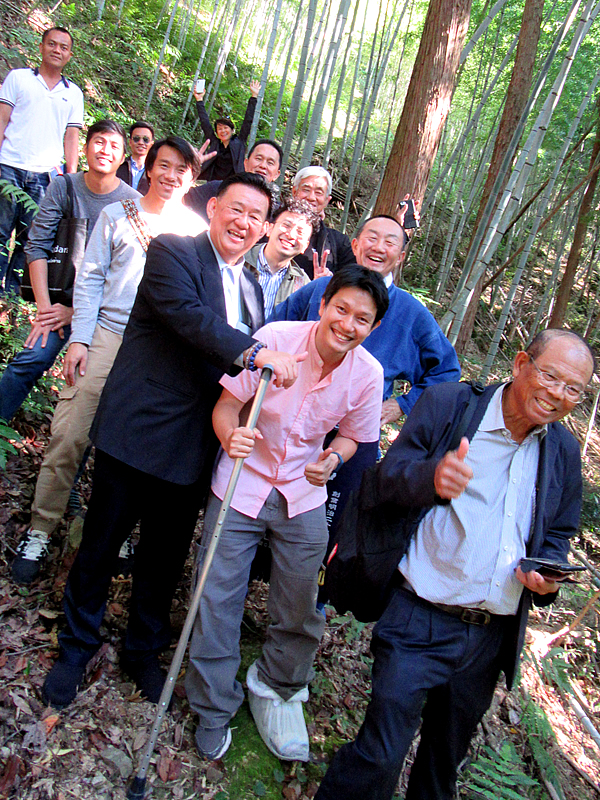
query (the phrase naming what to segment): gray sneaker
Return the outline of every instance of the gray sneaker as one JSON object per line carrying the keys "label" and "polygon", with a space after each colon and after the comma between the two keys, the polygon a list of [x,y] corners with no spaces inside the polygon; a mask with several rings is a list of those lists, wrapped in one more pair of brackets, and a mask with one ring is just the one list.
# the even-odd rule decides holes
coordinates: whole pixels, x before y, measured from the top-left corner
{"label": "gray sneaker", "polygon": [[42,531],[28,528],[17,548],[16,555],[13,561],[11,569],[13,580],[20,584],[28,585],[39,575],[48,555],[48,547],[50,539],[50,535]]}
{"label": "gray sneaker", "polygon": [[198,753],[201,757],[213,762],[223,757],[231,745],[232,740],[232,736],[230,727],[213,729],[208,729],[198,726],[195,735],[195,741]]}

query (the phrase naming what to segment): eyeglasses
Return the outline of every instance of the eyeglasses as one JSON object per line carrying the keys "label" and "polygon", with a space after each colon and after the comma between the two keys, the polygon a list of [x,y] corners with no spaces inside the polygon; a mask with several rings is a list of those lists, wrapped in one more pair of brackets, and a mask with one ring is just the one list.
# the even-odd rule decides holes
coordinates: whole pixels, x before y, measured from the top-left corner
{"label": "eyeglasses", "polygon": [[132,141],[136,143],[142,142],[146,144],[148,144],[151,142],[151,138],[148,136],[132,136]]}
{"label": "eyeglasses", "polygon": [[532,356],[529,356],[531,362],[535,368],[538,374],[538,379],[540,383],[548,388],[556,389],[563,388],[565,396],[570,402],[577,404],[583,402],[586,397],[586,390],[569,384],[557,378],[552,374],[546,371],[541,370]]}

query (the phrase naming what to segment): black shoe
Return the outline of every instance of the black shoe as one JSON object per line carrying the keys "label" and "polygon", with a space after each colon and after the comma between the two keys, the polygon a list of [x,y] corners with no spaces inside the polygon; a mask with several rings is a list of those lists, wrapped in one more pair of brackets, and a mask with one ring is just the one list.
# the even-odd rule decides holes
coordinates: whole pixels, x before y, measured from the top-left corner
{"label": "black shoe", "polygon": [[157,704],[159,701],[165,681],[166,675],[159,665],[158,659],[154,657],[136,660],[131,660],[124,656],[120,660],[121,668],[128,676],[134,680],[138,690],[151,702]]}
{"label": "black shoe", "polygon": [[20,584],[29,585],[40,573],[48,554],[48,548],[50,536],[42,531],[29,529],[25,533],[17,548],[11,569],[13,580]]}
{"label": "black shoe", "polygon": [[131,533],[120,548],[116,566],[113,573],[113,577],[129,577],[132,573],[134,558],[134,548]]}
{"label": "black shoe", "polygon": [[74,700],[85,675],[85,666],[75,665],[58,659],[46,677],[42,690],[42,698],[45,704],[49,705],[58,710],[62,710]]}

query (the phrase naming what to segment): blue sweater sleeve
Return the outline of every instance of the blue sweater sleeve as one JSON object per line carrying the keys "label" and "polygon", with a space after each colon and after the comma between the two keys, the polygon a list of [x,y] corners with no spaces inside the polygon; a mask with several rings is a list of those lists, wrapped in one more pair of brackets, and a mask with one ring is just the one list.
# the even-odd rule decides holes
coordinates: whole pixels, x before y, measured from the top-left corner
{"label": "blue sweater sleeve", "polygon": [[330,278],[326,277],[312,281],[291,295],[284,301],[275,307],[267,322],[282,321],[315,321],[319,319],[319,310],[321,299]]}

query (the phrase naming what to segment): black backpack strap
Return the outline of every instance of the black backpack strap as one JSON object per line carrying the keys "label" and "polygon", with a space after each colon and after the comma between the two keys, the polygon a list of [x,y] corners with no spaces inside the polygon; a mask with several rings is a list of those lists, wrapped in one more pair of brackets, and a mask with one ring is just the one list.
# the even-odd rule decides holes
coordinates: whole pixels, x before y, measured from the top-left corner
{"label": "black backpack strap", "polygon": [[472,391],[468,404],[456,429],[448,449],[450,451],[457,449],[461,440],[465,435],[473,418],[480,396],[483,394],[485,387],[481,384],[472,380],[470,383]]}
{"label": "black backpack strap", "polygon": [[68,173],[64,173],[63,176],[66,182],[68,203],[67,204],[67,212],[64,216],[64,218],[73,218],[74,192],[72,180],[72,176]]}

